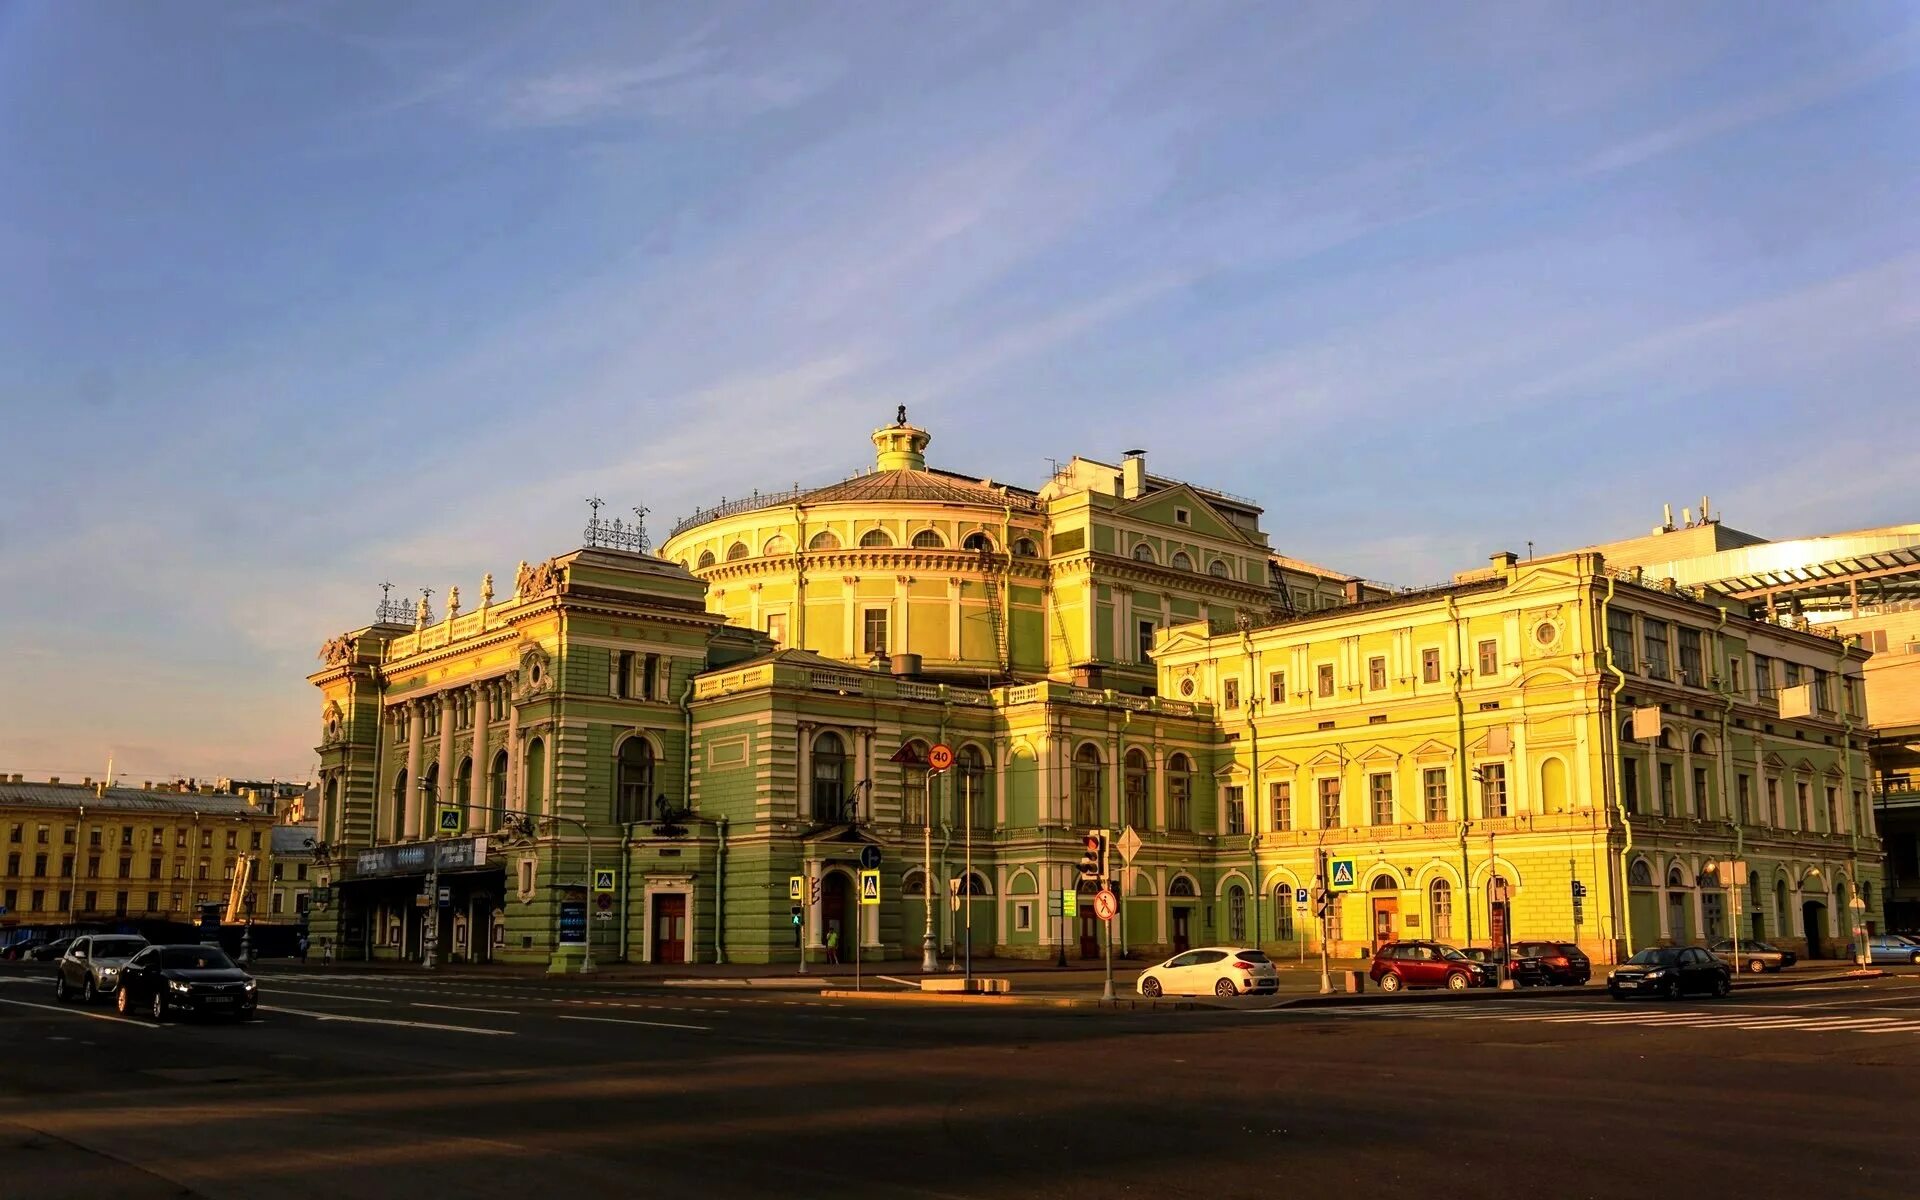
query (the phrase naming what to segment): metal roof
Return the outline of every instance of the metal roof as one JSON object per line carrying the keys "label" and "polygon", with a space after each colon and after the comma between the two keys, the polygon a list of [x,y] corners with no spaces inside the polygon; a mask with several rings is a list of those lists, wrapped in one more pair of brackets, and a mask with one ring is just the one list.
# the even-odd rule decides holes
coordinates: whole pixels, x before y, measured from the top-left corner
{"label": "metal roof", "polygon": [[13,807],[66,808],[77,809],[84,806],[88,811],[116,811],[171,814],[194,813],[272,819],[269,807],[252,805],[245,796],[168,793],[129,788],[109,788],[97,795],[95,788],[80,784],[24,783],[0,783],[0,811]]}
{"label": "metal roof", "polygon": [[1803,610],[1832,610],[1849,606],[1856,595],[1862,603],[1882,603],[1920,598],[1920,525],[1901,525],[1830,535],[1761,543],[1663,563],[1649,563],[1642,569],[1648,578],[1670,577],[1682,583],[1703,584],[1750,602],[1768,598],[1795,603]]}

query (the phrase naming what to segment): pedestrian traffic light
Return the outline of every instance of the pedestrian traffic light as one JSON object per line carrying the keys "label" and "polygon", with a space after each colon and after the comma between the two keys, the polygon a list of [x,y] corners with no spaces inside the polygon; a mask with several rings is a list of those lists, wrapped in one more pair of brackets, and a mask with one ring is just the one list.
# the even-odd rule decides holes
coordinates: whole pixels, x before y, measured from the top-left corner
{"label": "pedestrian traffic light", "polygon": [[791,922],[796,927],[802,925],[802,908],[799,904],[790,906]]}
{"label": "pedestrian traffic light", "polygon": [[1107,839],[1104,831],[1089,831],[1084,838],[1084,852],[1079,867],[1080,879],[1096,882],[1104,882],[1107,875]]}

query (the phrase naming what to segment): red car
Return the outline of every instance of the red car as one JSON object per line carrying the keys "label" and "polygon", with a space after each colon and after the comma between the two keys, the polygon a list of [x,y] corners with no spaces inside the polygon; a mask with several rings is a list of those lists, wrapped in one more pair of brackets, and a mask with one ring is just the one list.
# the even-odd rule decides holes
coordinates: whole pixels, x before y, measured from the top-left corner
{"label": "red car", "polygon": [[1538,959],[1546,977],[1545,982],[1564,985],[1584,985],[1590,980],[1592,972],[1590,960],[1576,944],[1564,942],[1525,942],[1514,945],[1515,953]]}
{"label": "red car", "polygon": [[1471,960],[1454,947],[1439,943],[1420,941],[1386,942],[1374,955],[1369,976],[1381,990],[1391,993],[1405,988],[1436,987],[1459,990],[1492,984],[1493,977],[1490,969]]}

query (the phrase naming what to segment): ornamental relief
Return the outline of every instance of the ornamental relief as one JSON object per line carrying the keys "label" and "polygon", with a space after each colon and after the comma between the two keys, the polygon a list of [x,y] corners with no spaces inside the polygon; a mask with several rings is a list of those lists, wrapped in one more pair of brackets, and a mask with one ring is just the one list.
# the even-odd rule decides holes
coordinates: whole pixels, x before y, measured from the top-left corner
{"label": "ornamental relief", "polygon": [[352,662],[354,655],[354,643],[351,637],[343,634],[324,643],[319,652],[319,657],[326,666],[339,666]]}
{"label": "ornamental relief", "polygon": [[323,707],[322,720],[323,729],[322,748],[336,747],[345,741],[344,713],[338,702],[330,701]]}
{"label": "ornamental relief", "polygon": [[1559,605],[1527,612],[1523,618],[1522,631],[1523,657],[1540,657],[1559,654],[1564,648],[1566,624],[1563,611]]}
{"label": "ornamental relief", "polygon": [[515,694],[523,699],[543,694],[551,689],[551,657],[544,647],[533,641],[523,645],[519,655]]}

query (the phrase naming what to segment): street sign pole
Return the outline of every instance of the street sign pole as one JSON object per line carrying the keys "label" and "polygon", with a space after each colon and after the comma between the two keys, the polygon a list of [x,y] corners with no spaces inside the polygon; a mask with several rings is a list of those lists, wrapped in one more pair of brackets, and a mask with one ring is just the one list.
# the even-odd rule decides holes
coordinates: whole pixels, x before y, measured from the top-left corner
{"label": "street sign pole", "polygon": [[[1108,918],[1101,923],[1105,926],[1105,975],[1102,1001],[1111,1002],[1115,1000],[1113,973],[1113,943],[1114,921]],[[1103,892],[1109,888],[1108,855],[1106,846],[1102,845],[1100,887]]]}
{"label": "street sign pole", "polygon": [[971,918],[974,905],[971,888],[973,860],[972,815],[972,774],[964,774],[964,807],[962,817],[966,827],[965,858],[965,871],[961,890],[965,906],[965,987],[967,991],[972,991],[971,950]]}
{"label": "street sign pole", "polygon": [[803,975],[807,974],[806,952],[807,948],[805,940],[811,928],[811,897],[812,875],[803,875],[801,892],[802,914],[802,921],[799,938],[798,969],[797,973]]}
{"label": "street sign pole", "polygon": [[1320,994],[1324,995],[1332,993],[1327,938],[1329,927],[1330,905],[1335,902],[1331,894],[1326,891],[1327,875],[1327,855],[1323,849],[1317,853],[1319,872],[1316,883],[1316,890],[1319,894],[1318,902],[1323,908],[1319,915],[1320,931],[1320,951],[1321,965],[1319,989]]}
{"label": "street sign pole", "polygon": [[930,773],[922,798],[923,812],[923,878],[924,924],[921,971],[925,974],[938,972],[938,964],[934,926],[934,898],[931,848],[932,800],[934,790],[932,781],[938,773]]}

